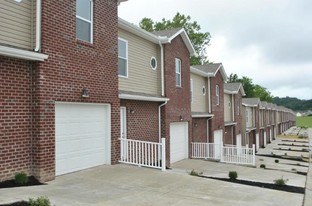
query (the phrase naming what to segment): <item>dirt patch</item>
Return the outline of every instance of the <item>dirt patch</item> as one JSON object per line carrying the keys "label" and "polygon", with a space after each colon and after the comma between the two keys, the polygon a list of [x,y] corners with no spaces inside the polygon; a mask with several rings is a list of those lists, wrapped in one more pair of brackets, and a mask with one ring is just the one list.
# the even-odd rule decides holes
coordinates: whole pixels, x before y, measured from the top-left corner
{"label": "dirt patch", "polygon": [[5,188],[20,187],[29,186],[44,185],[44,184],[38,181],[35,177],[31,176],[29,177],[28,178],[28,182],[26,184],[22,185],[15,183],[15,180],[9,180],[1,182],[0,183],[0,190],[1,188]]}
{"label": "dirt patch", "polygon": [[241,180],[239,179],[235,180],[231,180],[227,178],[221,178],[205,176],[198,176],[200,177],[212,179],[224,181],[234,183],[246,185],[270,189],[278,190],[287,192],[303,194],[305,193],[305,188],[301,187],[286,185],[281,186],[274,184],[269,183],[257,182],[245,180]]}

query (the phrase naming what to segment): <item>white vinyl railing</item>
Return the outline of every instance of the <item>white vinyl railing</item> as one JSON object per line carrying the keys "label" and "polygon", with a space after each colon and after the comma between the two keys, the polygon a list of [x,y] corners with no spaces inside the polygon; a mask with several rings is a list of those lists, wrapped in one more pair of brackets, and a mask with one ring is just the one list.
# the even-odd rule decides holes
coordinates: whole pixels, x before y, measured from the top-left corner
{"label": "white vinyl railing", "polygon": [[161,143],[153,142],[142,141],[129,139],[120,139],[121,153],[120,157],[121,157],[120,161],[118,162],[129,164],[154,168],[160,169],[163,171],[167,170],[166,169],[166,157],[165,142],[165,138],[162,138]]}
{"label": "white vinyl railing", "polygon": [[246,147],[234,145],[223,145],[212,143],[205,143],[193,142],[192,145],[192,158],[205,159],[210,159],[219,160],[222,162],[237,164],[247,165],[251,165],[255,166],[255,145],[251,146],[253,147],[249,149],[247,144]]}
{"label": "white vinyl railing", "polygon": [[220,144],[210,143],[205,143],[193,142],[192,144],[191,142],[192,148],[192,158],[207,159],[215,159],[217,160],[221,158],[221,146]]}
{"label": "white vinyl railing", "polygon": [[253,144],[252,148],[249,148],[247,144],[246,147],[238,146],[233,146],[227,147],[229,146],[224,146],[222,147],[222,151],[221,162],[246,165],[251,165],[255,166],[255,145]]}

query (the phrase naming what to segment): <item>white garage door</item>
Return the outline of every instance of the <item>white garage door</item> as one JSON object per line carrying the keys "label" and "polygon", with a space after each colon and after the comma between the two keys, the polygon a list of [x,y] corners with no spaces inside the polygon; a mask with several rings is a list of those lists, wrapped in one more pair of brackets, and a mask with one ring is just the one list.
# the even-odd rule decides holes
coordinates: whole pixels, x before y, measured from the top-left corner
{"label": "white garage door", "polygon": [[170,126],[170,163],[173,163],[188,158],[188,123],[186,122],[181,122],[177,123],[171,123]]}
{"label": "white garage door", "polygon": [[214,133],[214,143],[216,144],[215,151],[215,157],[219,159],[220,157],[221,159],[221,146],[223,146],[223,130],[215,130]]}
{"label": "white garage door", "polygon": [[55,153],[56,157],[56,175],[60,175],[96,166],[104,164],[110,164],[110,132],[110,106],[102,104],[67,103],[56,103],[55,108],[55,123],[56,149]]}

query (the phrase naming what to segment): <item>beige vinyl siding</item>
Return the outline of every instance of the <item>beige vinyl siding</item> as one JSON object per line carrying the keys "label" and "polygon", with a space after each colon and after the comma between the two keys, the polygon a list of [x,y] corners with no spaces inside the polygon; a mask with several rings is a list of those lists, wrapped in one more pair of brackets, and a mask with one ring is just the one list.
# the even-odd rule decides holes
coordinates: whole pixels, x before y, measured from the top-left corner
{"label": "beige vinyl siding", "polygon": [[[191,111],[194,112],[208,112],[208,97],[207,82],[207,78],[199,76],[195,74],[191,74],[191,78],[193,83],[193,101],[191,105]],[[203,86],[205,86],[206,90],[206,94],[204,96],[203,93]]]}
{"label": "beige vinyl siding", "polygon": [[[146,40],[119,28],[118,37],[128,41],[128,78],[123,77],[119,77],[119,90],[124,90],[128,91],[144,93],[158,96],[161,95],[161,76],[160,69],[161,71],[160,49],[159,45]],[[150,63],[151,57],[155,56],[157,60],[157,70],[152,70]]]}
{"label": "beige vinyl siding", "polygon": [[31,49],[34,47],[33,42],[34,25],[32,20],[34,19],[34,12],[35,0],[23,0],[22,2],[18,3],[13,0],[2,0],[0,6],[0,44],[8,45],[20,48],[27,49]]}
{"label": "beige vinyl siding", "polygon": [[229,94],[225,94],[224,92],[224,121],[232,121],[232,108],[231,95]]}
{"label": "beige vinyl siding", "polygon": [[253,113],[253,108],[251,107],[246,107],[246,111],[248,112],[248,121],[246,123],[247,128],[250,128],[254,126],[253,121],[254,121],[253,116],[254,116]]}

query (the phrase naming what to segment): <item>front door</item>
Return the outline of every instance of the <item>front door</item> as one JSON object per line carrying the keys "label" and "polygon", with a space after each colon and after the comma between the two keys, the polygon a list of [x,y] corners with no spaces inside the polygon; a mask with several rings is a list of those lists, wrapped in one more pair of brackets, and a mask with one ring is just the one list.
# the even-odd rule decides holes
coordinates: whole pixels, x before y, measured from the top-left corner
{"label": "front door", "polygon": [[127,129],[126,112],[126,107],[120,107],[120,132],[121,146],[121,160],[123,160],[127,159],[128,147],[128,145],[126,141],[127,137]]}

